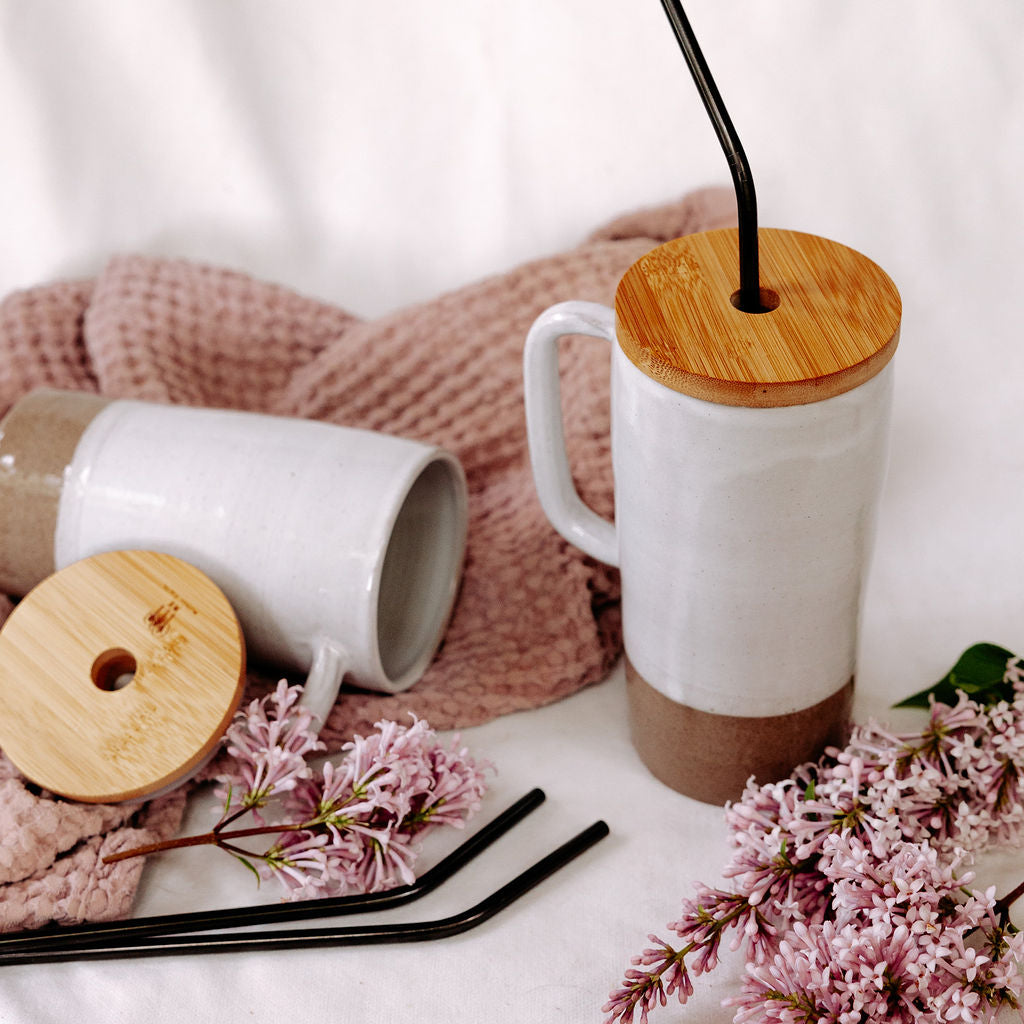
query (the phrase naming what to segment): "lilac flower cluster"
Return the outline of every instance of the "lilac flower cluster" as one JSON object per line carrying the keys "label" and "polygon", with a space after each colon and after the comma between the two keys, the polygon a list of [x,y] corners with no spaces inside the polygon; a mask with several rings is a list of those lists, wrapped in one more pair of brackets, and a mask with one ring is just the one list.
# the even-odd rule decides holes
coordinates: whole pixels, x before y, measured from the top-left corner
{"label": "lilac flower cluster", "polygon": [[831,749],[820,762],[799,767],[788,780],[760,786],[749,784],[741,800],[725,809],[735,853],[724,871],[733,891],[699,885],[670,929],[682,941],[672,944],[650,935],[653,945],[637,957],[604,1007],[608,1023],[647,1022],[649,1011],[674,995],[684,1004],[693,992],[693,978],[716,968],[724,933],[733,931],[730,949],[743,949],[748,969],[740,992],[724,1002],[735,1009],[735,1024],[762,1022],[860,1024],[875,1021],[908,1022],[991,1021],[1002,1006],[1021,1007],[1024,937],[1008,921],[1009,897],[997,902],[993,889],[973,891],[970,857],[989,846],[1021,838],[1024,824],[1024,661],[1011,657],[1004,678],[1012,698],[985,707],[960,693],[954,706],[932,700],[928,724],[920,734],[897,735],[874,723],[856,728],[846,749]]}
{"label": "lilac flower cluster", "polygon": [[[298,702],[301,690],[280,681],[276,691],[240,712],[224,739],[234,761],[231,770],[220,778],[225,805],[222,817],[211,833],[211,842],[232,853],[264,877],[275,877],[283,884],[290,898],[311,898],[385,889],[414,880],[412,868],[423,834],[442,825],[460,827],[480,806],[490,765],[474,761],[456,742],[446,749],[425,721],[414,719],[408,728],[389,721],[378,722],[375,733],[344,744],[341,759],[316,770],[306,761],[309,755],[324,748],[313,731],[312,715]],[[277,832],[275,842],[261,853],[242,847],[238,841]],[[269,826],[260,812],[273,800],[281,821]],[[250,812],[259,825],[253,828],[229,828]]]}
{"label": "lilac flower cluster", "polygon": [[318,738],[312,713],[299,703],[301,690],[281,680],[272,695],[251,701],[247,710],[239,712],[225,734],[222,742],[233,761],[232,769],[220,777],[220,795],[225,801],[225,816],[239,817],[238,812],[251,811],[255,820],[262,824],[264,820],[259,811],[273,796],[295,788],[298,782],[312,776],[306,757],[327,748]]}

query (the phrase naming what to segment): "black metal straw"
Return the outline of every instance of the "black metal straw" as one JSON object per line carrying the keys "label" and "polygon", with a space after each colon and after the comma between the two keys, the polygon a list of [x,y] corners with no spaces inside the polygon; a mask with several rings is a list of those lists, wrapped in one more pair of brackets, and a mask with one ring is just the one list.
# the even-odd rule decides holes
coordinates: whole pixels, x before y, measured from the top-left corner
{"label": "black metal straw", "polygon": [[606,836],[610,830],[605,822],[597,821],[473,907],[452,916],[430,921],[333,928],[302,929],[246,933],[210,933],[199,936],[189,935],[143,936],[134,938],[127,944],[68,946],[52,949],[33,948],[0,954],[0,966],[58,961],[115,958],[137,958],[150,956],[293,949],[297,948],[397,943],[441,939],[465,932],[485,922]]}
{"label": "black metal straw", "polygon": [[678,0],[662,0],[662,4],[729,163],[737,198],[739,241],[739,271],[740,285],[735,304],[740,310],[750,313],[766,312],[760,293],[756,195],[749,165],[741,143],[705,60],[689,22]]}
{"label": "black metal straw", "polygon": [[125,945],[140,938],[182,932],[195,932],[362,913],[393,908],[416,900],[437,888],[546,800],[543,790],[535,788],[518,800],[412,883],[383,891],[267,905],[146,917],[123,921],[95,922],[0,936],[0,959],[7,953],[33,950],[52,951],[64,948],[80,949],[90,945],[112,944]]}

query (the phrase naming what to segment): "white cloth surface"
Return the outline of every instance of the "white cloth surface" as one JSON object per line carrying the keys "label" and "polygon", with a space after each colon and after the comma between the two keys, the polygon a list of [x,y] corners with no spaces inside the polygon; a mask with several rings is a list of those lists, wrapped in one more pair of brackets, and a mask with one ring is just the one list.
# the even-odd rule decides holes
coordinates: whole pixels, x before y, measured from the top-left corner
{"label": "white cloth surface", "polygon": [[[601,221],[729,176],[658,2],[445,0],[434,5],[216,0],[0,0],[0,224],[0,291],[98,270],[111,253],[129,250],[227,264],[371,316],[574,244]],[[887,706],[939,677],[968,644],[990,640],[1024,654],[1024,552],[1020,508],[1024,485],[1024,345],[1021,340],[1024,120],[1024,7],[1010,0],[971,5],[953,0],[761,0],[694,0],[686,6],[751,160],[762,224],[815,232],[857,248],[889,270],[905,300],[890,463],[862,629],[856,712],[911,725],[916,716]],[[430,898],[378,920],[438,918],[465,908],[599,816],[613,835],[482,928],[442,942],[401,946],[0,968],[0,1023],[274,1021],[594,1021],[629,957],[674,917],[692,879],[715,880],[727,854],[720,811],[681,798],[650,778],[629,745],[622,673],[561,704],[466,731],[465,741],[500,768],[479,823],[537,784],[549,800],[513,833]],[[136,911],[139,915],[275,899],[271,885],[256,893],[250,873],[216,851],[190,850],[151,860]],[[730,977],[724,968],[694,1004],[658,1011],[655,1019],[703,1024],[731,1019],[717,1004]],[[1024,874],[1024,857],[1009,853],[986,860],[981,880],[1005,891]],[[210,799],[195,800],[189,825],[209,823]],[[447,836],[426,849],[424,867],[459,838]]]}

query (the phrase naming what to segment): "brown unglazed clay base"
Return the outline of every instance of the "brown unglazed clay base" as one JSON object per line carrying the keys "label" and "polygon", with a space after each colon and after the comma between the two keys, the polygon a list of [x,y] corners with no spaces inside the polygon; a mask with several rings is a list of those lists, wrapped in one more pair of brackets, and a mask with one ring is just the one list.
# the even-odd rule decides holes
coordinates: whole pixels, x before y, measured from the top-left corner
{"label": "brown unglazed clay base", "polygon": [[798,764],[816,760],[828,745],[842,746],[848,737],[853,691],[853,679],[826,700],[807,708],[779,716],[749,717],[722,715],[700,711],[672,700],[650,685],[626,658],[626,673],[632,740],[642,760],[655,777],[680,793],[708,803],[721,804],[740,797],[751,775],[761,784],[786,778]]}
{"label": "brown unglazed clay base", "polygon": [[21,596],[54,571],[54,536],[57,524],[58,505],[66,468],[85,429],[110,400],[93,394],[41,389],[30,393],[17,403],[0,423],[0,591]]}

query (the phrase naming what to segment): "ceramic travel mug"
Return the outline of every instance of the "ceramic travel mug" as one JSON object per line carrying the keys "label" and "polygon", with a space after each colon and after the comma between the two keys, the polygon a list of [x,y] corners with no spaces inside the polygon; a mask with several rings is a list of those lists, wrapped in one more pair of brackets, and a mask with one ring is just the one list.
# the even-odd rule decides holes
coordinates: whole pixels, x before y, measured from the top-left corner
{"label": "ceramic travel mug", "polygon": [[401,692],[421,678],[439,646],[451,614],[461,574],[467,527],[467,493],[463,471],[455,456],[437,447],[388,435],[305,420],[230,411],[171,406],[41,389],[22,398],[0,424],[0,589],[22,595],[54,571],[91,555],[112,550],[149,549],[172,555],[198,568],[221,588],[239,617],[250,659],[308,674],[303,701],[324,721],[344,676],[360,687],[387,692]]}
{"label": "ceramic travel mug", "polygon": [[[886,459],[894,354],[902,312],[898,292],[886,273],[864,256],[835,242],[790,231],[761,230],[759,239],[763,313],[744,313],[732,303],[737,289],[737,232],[731,229],[683,237],[658,247],[629,268],[617,287],[614,311],[593,303],[567,302],[543,312],[528,334],[524,355],[526,411],[531,459],[540,500],[554,527],[584,552],[620,569],[626,670],[633,743],[654,775],[681,792],[714,804],[739,797],[749,777],[771,782],[845,737],[852,696],[861,599]],[[615,524],[605,521],[584,505],[574,488],[565,452],[557,364],[557,339],[570,334],[593,335],[612,344],[611,407]]]}

